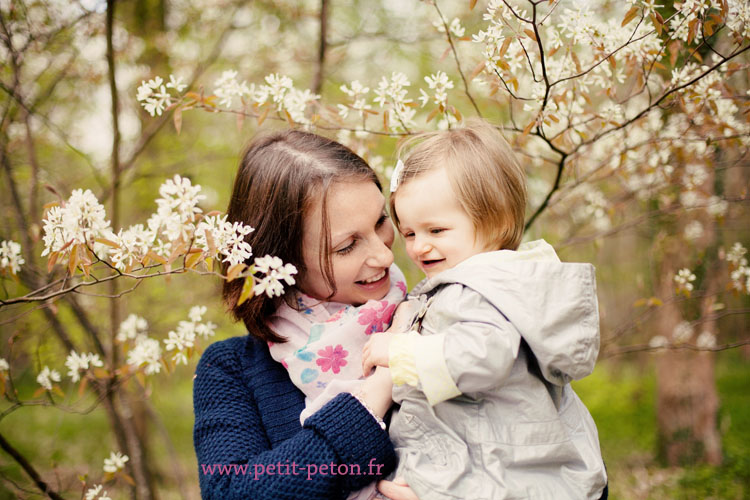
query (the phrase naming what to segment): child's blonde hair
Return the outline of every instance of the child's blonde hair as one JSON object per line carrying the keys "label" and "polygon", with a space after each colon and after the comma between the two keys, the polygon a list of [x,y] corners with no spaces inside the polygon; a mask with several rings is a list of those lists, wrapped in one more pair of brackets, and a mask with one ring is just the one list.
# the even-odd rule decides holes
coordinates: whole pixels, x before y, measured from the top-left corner
{"label": "child's blonde hair", "polygon": [[[399,157],[405,150],[408,154],[398,180],[399,186],[422,173],[437,167],[445,167],[456,196],[473,223],[478,237],[482,237],[492,249],[517,249],[523,236],[526,199],[526,176],[510,146],[499,131],[483,120],[469,118],[463,127],[449,130],[420,134],[409,140],[399,148]],[[398,228],[399,222],[394,203],[399,188],[390,196],[390,208],[393,220]]]}

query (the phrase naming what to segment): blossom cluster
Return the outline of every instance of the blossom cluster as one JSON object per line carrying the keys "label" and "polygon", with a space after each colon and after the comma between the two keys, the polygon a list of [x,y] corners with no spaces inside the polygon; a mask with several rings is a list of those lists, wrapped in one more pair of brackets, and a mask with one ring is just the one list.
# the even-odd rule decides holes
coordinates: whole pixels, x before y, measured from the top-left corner
{"label": "blossom cluster", "polygon": [[692,282],[696,280],[696,276],[694,275],[690,269],[684,268],[679,270],[677,274],[674,276],[674,280],[677,285],[677,291],[678,293],[682,292],[688,294],[694,289]]}
{"label": "blossom cluster", "polygon": [[[117,338],[121,342],[132,342],[132,346],[128,351],[127,363],[135,369],[143,368],[145,375],[160,373],[163,351],[159,341],[147,335],[148,322],[143,318],[131,313],[126,320],[121,323]],[[189,321],[180,321],[176,329],[167,333],[168,337],[163,340],[165,351],[176,351],[172,359],[178,364],[186,364],[189,356],[188,349],[194,347],[197,335],[207,339],[215,334],[216,325],[210,321],[202,322],[202,318],[206,311],[206,306],[193,306],[188,313]]]}
{"label": "blossom cluster", "polygon": [[112,235],[109,221],[105,220],[106,214],[104,207],[90,190],[75,189],[69,199],[60,206],[52,206],[43,220],[43,239],[45,247],[42,256],[57,254],[64,256],[69,255],[72,248],[77,244],[90,245],[97,238],[107,238]]}
{"label": "blossom cluster", "polygon": [[248,102],[260,107],[269,102],[278,113],[286,112],[295,123],[312,124],[307,112],[308,107],[319,99],[319,95],[314,94],[308,89],[301,90],[294,87],[293,80],[286,75],[270,74],[265,77],[265,84],[257,86],[253,83],[248,85],[246,81],[241,82],[237,79],[238,71],[226,70],[214,83],[214,93],[219,99],[219,104],[229,109],[234,107],[235,101],[239,100],[243,105]]}
{"label": "blossom cluster", "polygon": [[168,338],[164,340],[165,347],[167,351],[176,351],[172,359],[178,364],[187,364],[187,353],[188,349],[194,347],[196,336],[201,335],[205,340],[214,335],[216,326],[215,324],[209,321],[201,323],[202,318],[206,311],[206,306],[193,306],[188,313],[189,321],[180,321],[175,331],[168,332]]}
{"label": "blossom cluster", "polygon": [[207,257],[213,258],[220,255],[224,257],[223,261],[232,266],[244,262],[249,259],[252,254],[252,247],[245,241],[245,237],[255,229],[240,222],[227,222],[227,215],[210,215],[203,218],[196,228],[196,236],[195,243],[197,247],[203,249]]}
{"label": "blossom cluster", "polygon": [[69,370],[68,375],[74,383],[80,381],[80,371],[86,371],[91,367],[102,367],[103,363],[98,354],[90,353],[79,354],[72,350],[66,359],[65,364]]}
{"label": "blossom cluster", "polygon": [[52,382],[60,382],[61,378],[59,372],[55,370],[50,370],[46,364],[37,376],[36,380],[45,390],[50,391],[52,390]]}
{"label": "blossom cluster", "polygon": [[17,274],[20,270],[20,268],[25,262],[21,254],[21,245],[16,242],[8,240],[0,241],[0,271],[8,270],[13,275]]}
{"label": "blossom cluster", "polygon": [[253,292],[257,295],[265,294],[269,297],[278,296],[283,293],[283,284],[280,282],[284,281],[290,286],[296,284],[293,275],[297,273],[297,269],[291,264],[284,264],[280,258],[267,255],[260,258],[256,258],[254,266],[256,272],[264,273],[265,277],[257,281],[253,288]]}
{"label": "blossom cluster", "polygon": [[103,485],[99,484],[91,487],[86,491],[84,496],[85,500],[96,500],[94,499],[103,500],[112,500],[108,495],[107,490],[103,491]]}
{"label": "blossom cluster", "polygon": [[170,94],[168,88],[179,94],[188,86],[182,82],[182,77],[176,77],[170,74],[169,81],[165,84],[163,79],[159,76],[147,81],[143,80],[137,90],[136,98],[151,116],[162,115],[165,109],[171,105],[174,97]]}
{"label": "blossom cluster", "polygon": [[371,105],[367,103],[366,96],[370,92],[370,88],[362,85],[358,80],[354,80],[348,85],[341,85],[340,90],[352,99],[352,103],[348,105],[338,104],[339,114],[342,118],[346,118],[349,113],[349,109],[353,109],[359,113],[360,118],[364,118],[366,111],[372,109]]}
{"label": "blossom cluster", "polygon": [[[461,24],[460,19],[456,17],[448,24],[448,28],[451,34],[456,37],[459,38],[463,37],[465,33],[465,28]],[[438,20],[433,23],[433,26],[441,33],[445,33],[445,27],[442,21]]]}
{"label": "blossom cluster", "polygon": [[424,78],[430,89],[434,90],[434,94],[431,96],[422,89],[420,89],[420,101],[422,101],[422,108],[430,101],[431,97],[435,104],[445,108],[448,98],[447,91],[454,88],[454,85],[445,72],[439,71],[438,72]]}
{"label": "blossom cluster", "polygon": [[741,292],[750,293],[750,268],[746,257],[747,249],[741,243],[736,242],[727,254],[727,260],[731,265],[730,278],[734,289]]}
{"label": "blossom cluster", "polygon": [[374,100],[380,107],[385,109],[388,114],[388,125],[390,129],[406,131],[415,125],[414,119],[416,111],[412,106],[413,102],[408,96],[408,88],[411,84],[406,75],[400,72],[393,72],[390,79],[383,77],[374,91],[377,97]]}

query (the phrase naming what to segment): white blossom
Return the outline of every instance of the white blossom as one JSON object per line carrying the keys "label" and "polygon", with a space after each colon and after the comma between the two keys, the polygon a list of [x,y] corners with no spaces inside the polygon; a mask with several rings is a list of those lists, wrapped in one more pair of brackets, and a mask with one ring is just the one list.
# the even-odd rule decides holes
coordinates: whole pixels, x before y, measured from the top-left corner
{"label": "white blossom", "polygon": [[712,332],[704,331],[697,337],[696,342],[696,346],[702,349],[711,349],[715,348],[717,344],[715,335]]}
{"label": "white blossom", "polygon": [[696,220],[691,220],[686,226],[684,230],[684,234],[685,238],[692,241],[696,240],[700,238],[704,235],[704,229],[703,225],[700,221]]}
{"label": "white blossom", "polygon": [[[231,223],[226,221],[227,215],[222,216],[207,216],[199,223],[196,229],[196,246],[207,252],[207,256],[214,257],[218,254],[225,255],[224,262],[228,262],[230,266],[244,262],[252,256],[252,247],[245,241],[245,237],[255,229],[240,222]],[[214,246],[213,252],[210,251],[209,236]]]}
{"label": "white blossom", "polygon": [[[77,189],[73,191],[69,199],[60,207],[54,206],[47,212],[43,228],[44,234],[43,239],[46,247],[41,256],[60,251],[67,243],[78,244],[86,244],[95,238],[109,236],[111,232],[110,223],[105,220],[106,213],[104,208],[90,190]],[[67,254],[70,250],[70,245],[66,249]]]}
{"label": "white blossom", "polygon": [[124,271],[134,265],[141,262],[148,252],[155,238],[155,233],[153,230],[144,228],[143,224],[137,224],[124,231],[120,230],[113,240],[119,246],[116,248],[111,248],[109,254],[110,259],[117,269]]}
{"label": "white blossom", "polygon": [[709,214],[713,217],[722,217],[726,215],[729,206],[728,202],[713,194],[709,199],[706,209]]}
{"label": "white blossom", "polygon": [[128,356],[127,363],[137,369],[145,364],[145,374],[149,375],[160,372],[161,366],[160,362],[161,354],[161,347],[158,340],[150,338],[144,334],[140,334],[135,338],[135,347],[128,352]]}
{"label": "white blossom", "polygon": [[214,83],[214,93],[219,99],[219,105],[231,108],[236,97],[241,99],[252,95],[252,90],[248,86],[246,81],[239,82],[237,79],[237,71],[233,70],[228,70],[223,72],[221,76]]}
{"label": "white blossom", "polygon": [[694,332],[692,325],[687,321],[683,321],[674,328],[672,333],[672,337],[675,343],[684,343],[690,340]]}
{"label": "white blossom", "polygon": [[745,0],[728,0],[729,11],[726,20],[726,26],[733,32],[745,39],[750,38],[750,4]]}
{"label": "white blossom", "polygon": [[737,266],[745,265],[747,265],[747,262],[744,256],[747,252],[747,249],[740,243],[736,241],[730,250],[727,255],[727,260]]}
{"label": "white blossom", "polygon": [[178,363],[187,364],[187,358],[183,351],[194,346],[196,334],[196,324],[191,321],[180,321],[176,330],[168,332],[168,338],[164,340],[167,351],[177,350],[173,358]]}
{"label": "white blossom", "polygon": [[[439,105],[446,106],[447,102],[447,90],[454,88],[454,85],[445,72],[439,71],[437,73],[424,77],[425,82],[428,84],[430,89],[434,91],[433,98],[435,104]],[[426,103],[424,100],[424,92],[420,100],[423,100],[423,107]]]}
{"label": "white blossom", "polygon": [[137,90],[136,98],[151,116],[161,115],[166,108],[172,104],[172,97],[167,90],[167,88],[172,88],[180,92],[179,86],[184,87],[181,83],[181,79],[175,80],[174,76],[170,74],[170,82],[165,86],[162,78],[158,76],[148,81],[143,80]]}
{"label": "white blossom", "polygon": [[400,72],[392,72],[390,80],[383,76],[379,83],[378,88],[374,90],[376,97],[374,100],[382,108],[386,107],[389,112],[389,127],[398,130],[403,130],[414,125],[414,117],[417,111],[410,107],[412,100],[408,98],[408,91],[407,87],[411,85],[406,75]]}
{"label": "white blossom", "polygon": [[176,77],[170,73],[170,80],[165,87],[175,89],[179,94],[188,86],[183,83],[183,77]]}
{"label": "white blossom", "polygon": [[59,372],[55,370],[51,370],[45,365],[42,370],[37,376],[36,381],[44,388],[49,391],[52,390],[52,382],[59,382],[61,379]]}
{"label": "white blossom", "polygon": [[691,292],[694,288],[692,282],[696,280],[696,276],[688,268],[683,268],[674,276],[674,280],[678,288],[678,292],[682,291]]}
{"label": "white blossom", "polygon": [[[463,37],[465,33],[465,28],[463,28],[461,24],[460,19],[456,17],[449,24],[449,29],[452,35],[459,38]],[[434,21],[433,26],[441,33],[445,33],[445,27],[442,21]]]}
{"label": "white blossom", "polygon": [[195,334],[202,336],[205,340],[215,335],[215,330],[217,325],[209,321],[208,322],[197,324],[195,328]]}
{"label": "white blossom", "polygon": [[295,285],[295,280],[292,275],[297,273],[297,269],[291,264],[284,265],[280,258],[267,255],[266,256],[255,259],[255,271],[263,273],[267,276],[257,281],[253,288],[254,294],[259,295],[265,293],[270,297],[281,295],[283,291],[282,279],[289,285]]}
{"label": "white blossom", "polygon": [[129,339],[135,339],[140,334],[146,334],[148,327],[147,321],[143,318],[133,313],[131,313],[120,325],[116,338],[117,341],[124,342]]}
{"label": "white blossom", "polygon": [[202,317],[207,311],[207,306],[193,306],[190,310],[188,316],[190,320],[195,323],[199,323],[201,321]]}
{"label": "white blossom", "polygon": [[89,369],[89,367],[102,367],[103,363],[98,354],[90,353],[79,354],[72,350],[66,359],[65,364],[69,369],[68,375],[74,383],[80,381],[80,371],[85,371]]}
{"label": "white blossom", "polygon": [[201,189],[200,185],[193,186],[188,178],[175,175],[173,179],[169,179],[162,184],[159,190],[161,197],[156,200],[158,211],[150,217],[147,223],[149,230],[156,234],[162,232],[169,241],[174,241],[180,238],[187,240],[196,228],[193,223],[197,214],[202,213],[201,209],[197,206],[200,200],[205,199],[205,195],[199,194]]}
{"label": "white blossom", "polygon": [[372,106],[366,102],[366,96],[370,91],[370,87],[365,87],[357,80],[353,80],[348,87],[345,84],[340,87],[341,91],[347,95],[352,99],[352,103],[347,106],[340,104],[338,105],[339,111],[339,115],[343,118],[347,118],[350,109],[358,111],[360,118],[364,117],[366,110],[370,110]]}
{"label": "white blossom", "polygon": [[104,459],[104,463],[103,468],[104,472],[110,473],[114,473],[124,468],[125,463],[129,460],[129,457],[118,452],[111,452],[110,457]]}
{"label": "white blossom", "polygon": [[[100,483],[99,485],[93,486],[86,491],[85,496],[85,500],[94,500],[102,491],[103,487]],[[103,494],[106,495],[106,491],[104,491]]]}
{"label": "white blossom", "polygon": [[649,347],[654,348],[664,348],[668,346],[669,342],[667,338],[663,336],[659,335],[651,338],[649,342]]}
{"label": "white blossom", "polygon": [[0,358],[0,372],[4,371],[8,371],[10,367],[9,364],[5,358]]}
{"label": "white blossom", "polygon": [[19,272],[20,268],[25,262],[21,254],[21,245],[16,242],[8,240],[0,241],[0,269],[9,269],[11,274],[16,274]]}

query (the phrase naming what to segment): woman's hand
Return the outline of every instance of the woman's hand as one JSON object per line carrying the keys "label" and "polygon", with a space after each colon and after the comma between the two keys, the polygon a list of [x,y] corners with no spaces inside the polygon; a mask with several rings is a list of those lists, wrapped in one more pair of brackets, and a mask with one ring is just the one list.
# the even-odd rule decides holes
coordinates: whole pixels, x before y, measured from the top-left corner
{"label": "woman's hand", "polygon": [[388,368],[389,356],[388,351],[390,343],[395,333],[387,332],[373,334],[363,348],[362,357],[363,375],[368,376],[373,367],[378,366]]}
{"label": "woman's hand", "polygon": [[419,500],[415,493],[413,491],[402,478],[398,477],[391,481],[383,480],[379,481],[377,487],[379,492],[392,500]]}
{"label": "woman's hand", "polygon": [[391,395],[393,386],[389,368],[377,367],[374,373],[365,379],[359,392],[360,396],[369,408],[380,417],[384,417],[392,402]]}

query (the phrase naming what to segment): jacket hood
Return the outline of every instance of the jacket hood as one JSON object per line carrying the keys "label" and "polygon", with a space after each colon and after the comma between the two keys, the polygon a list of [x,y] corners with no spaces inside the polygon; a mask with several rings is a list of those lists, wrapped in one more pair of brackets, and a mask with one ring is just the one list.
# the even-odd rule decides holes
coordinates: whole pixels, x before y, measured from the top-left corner
{"label": "jacket hood", "polygon": [[503,250],[477,254],[454,267],[422,282],[415,287],[413,294],[427,293],[444,284],[459,283],[478,292],[500,311],[527,343],[537,360],[543,376],[551,383],[561,386],[569,382],[589,375],[593,370],[599,349],[599,322],[594,265],[587,263],[562,263],[551,246],[542,239],[519,246],[517,251]]}

